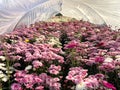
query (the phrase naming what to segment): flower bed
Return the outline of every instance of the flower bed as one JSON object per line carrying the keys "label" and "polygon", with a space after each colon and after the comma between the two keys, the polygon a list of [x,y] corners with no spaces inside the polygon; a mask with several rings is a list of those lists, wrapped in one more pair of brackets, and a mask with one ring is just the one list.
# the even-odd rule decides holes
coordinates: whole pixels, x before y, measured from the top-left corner
{"label": "flower bed", "polygon": [[85,21],[81,21],[73,20],[75,21],[63,22],[37,22],[29,27],[24,27],[17,29],[11,33],[3,35],[1,35],[0,54],[0,79],[1,81],[0,86],[2,90],[119,90],[120,88],[120,34],[119,30],[117,31],[111,30],[111,28],[107,26],[99,26]]}

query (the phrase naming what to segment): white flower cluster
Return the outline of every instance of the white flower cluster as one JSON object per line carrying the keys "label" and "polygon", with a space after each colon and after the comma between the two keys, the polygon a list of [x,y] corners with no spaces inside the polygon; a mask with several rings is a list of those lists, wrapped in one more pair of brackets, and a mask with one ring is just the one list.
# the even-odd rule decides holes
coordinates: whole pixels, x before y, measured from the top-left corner
{"label": "white flower cluster", "polygon": [[59,38],[53,37],[51,37],[48,43],[48,44],[52,45],[56,45],[57,47],[61,47],[61,42],[60,44]]}
{"label": "white flower cluster", "polygon": [[85,83],[82,82],[76,85],[76,89],[74,90],[87,90]]}
{"label": "white flower cluster", "polygon": [[41,35],[36,38],[36,42],[41,43],[43,43],[45,39],[45,36],[43,35]]}
{"label": "white flower cluster", "polygon": [[13,72],[13,68],[11,67],[9,67],[9,71],[8,71],[8,67],[6,65],[5,59],[6,60],[5,56],[0,56],[0,80],[4,82],[7,82],[9,78],[8,76],[8,72],[10,74]]}

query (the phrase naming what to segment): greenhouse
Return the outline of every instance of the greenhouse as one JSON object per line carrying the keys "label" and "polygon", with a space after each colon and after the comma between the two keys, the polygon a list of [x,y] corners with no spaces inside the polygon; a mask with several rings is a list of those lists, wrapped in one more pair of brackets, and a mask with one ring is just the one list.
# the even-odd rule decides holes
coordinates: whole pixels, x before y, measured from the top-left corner
{"label": "greenhouse", "polygon": [[111,0],[0,0],[0,90],[120,90],[120,5],[120,0],[109,1]]}

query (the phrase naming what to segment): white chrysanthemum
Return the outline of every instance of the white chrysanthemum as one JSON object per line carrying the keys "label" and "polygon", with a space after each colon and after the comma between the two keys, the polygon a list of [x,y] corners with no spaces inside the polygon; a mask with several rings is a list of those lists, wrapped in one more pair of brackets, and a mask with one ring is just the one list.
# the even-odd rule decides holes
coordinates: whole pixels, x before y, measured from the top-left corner
{"label": "white chrysanthemum", "polygon": [[6,71],[7,70],[5,66],[4,68],[4,66],[0,64],[0,69]]}
{"label": "white chrysanthemum", "polygon": [[0,71],[0,75],[1,74],[4,72]]}
{"label": "white chrysanthemum", "polygon": [[5,56],[0,56],[0,59],[3,61],[5,61],[6,57],[5,59]]}
{"label": "white chrysanthemum", "polygon": [[116,61],[120,62],[120,58],[117,58]]}
{"label": "white chrysanthemum", "polygon": [[51,36],[50,42],[49,40],[48,44],[60,46],[61,44],[58,38],[52,37]]}
{"label": "white chrysanthemum", "polygon": [[0,69],[3,70],[3,71],[0,71],[0,80],[4,82],[6,82],[8,79],[7,75],[4,73],[3,73],[4,70],[7,74],[9,72],[9,74],[13,73],[13,71],[12,67],[9,67],[9,71],[7,69],[6,64],[2,63],[0,63]]}
{"label": "white chrysanthemum", "polygon": [[1,72],[0,76],[0,80],[4,82],[6,82],[8,79],[7,75],[5,75],[5,74]]}
{"label": "white chrysanthemum", "polygon": [[114,60],[110,57],[106,57],[108,58],[105,58],[104,63],[112,62]]}
{"label": "white chrysanthemum", "polygon": [[[11,74],[12,74],[15,69],[13,67],[9,67],[9,71],[7,70],[4,72]],[[7,68],[7,67],[6,66],[6,68]]]}
{"label": "white chrysanthemum", "polygon": [[2,81],[7,82],[8,78],[7,76],[6,76],[2,78]]}
{"label": "white chrysanthemum", "polygon": [[120,59],[120,55],[116,55],[115,57],[117,62],[118,61],[119,63]]}
{"label": "white chrysanthemum", "polygon": [[0,64],[0,69],[6,71],[7,70],[6,65],[7,64],[1,63]]}
{"label": "white chrysanthemum", "polygon": [[86,85],[84,82],[82,82],[76,85],[76,89],[74,90],[87,90]]}
{"label": "white chrysanthemum", "polygon": [[39,42],[45,39],[45,36],[44,35],[40,35],[40,36],[36,38],[36,42]]}
{"label": "white chrysanthemum", "polygon": [[116,55],[115,58],[118,59],[119,58],[120,60],[120,55]]}
{"label": "white chrysanthemum", "polygon": [[7,66],[3,63],[0,63],[0,66]]}
{"label": "white chrysanthemum", "polygon": [[29,65],[25,68],[26,71],[32,69],[32,67],[33,66]]}
{"label": "white chrysanthemum", "polygon": [[5,74],[1,73],[0,76],[0,78],[2,78],[6,76]]}
{"label": "white chrysanthemum", "polygon": [[6,71],[6,73],[12,74],[14,72],[12,71]]}

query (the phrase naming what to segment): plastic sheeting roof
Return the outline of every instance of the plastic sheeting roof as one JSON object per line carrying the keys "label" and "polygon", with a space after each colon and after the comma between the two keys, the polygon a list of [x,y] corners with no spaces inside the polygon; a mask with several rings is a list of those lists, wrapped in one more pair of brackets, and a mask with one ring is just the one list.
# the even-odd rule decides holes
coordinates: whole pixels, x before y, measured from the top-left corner
{"label": "plastic sheeting roof", "polygon": [[81,19],[89,21],[96,24],[106,24],[110,25],[114,28],[117,26],[118,29],[120,26],[120,0],[0,0],[0,34],[2,34],[13,31],[14,28],[20,25],[28,25],[33,23],[37,21],[41,21],[46,20],[59,12],[66,16],[73,17],[79,20]]}
{"label": "plastic sheeting roof", "polygon": [[0,6],[0,34],[2,34],[13,31],[14,28],[20,25],[25,25],[23,24],[27,25],[31,24],[37,21],[47,20],[49,18],[60,11],[61,9],[61,5],[62,1],[60,0],[54,0],[54,3],[53,0],[0,0],[1,1]]}

